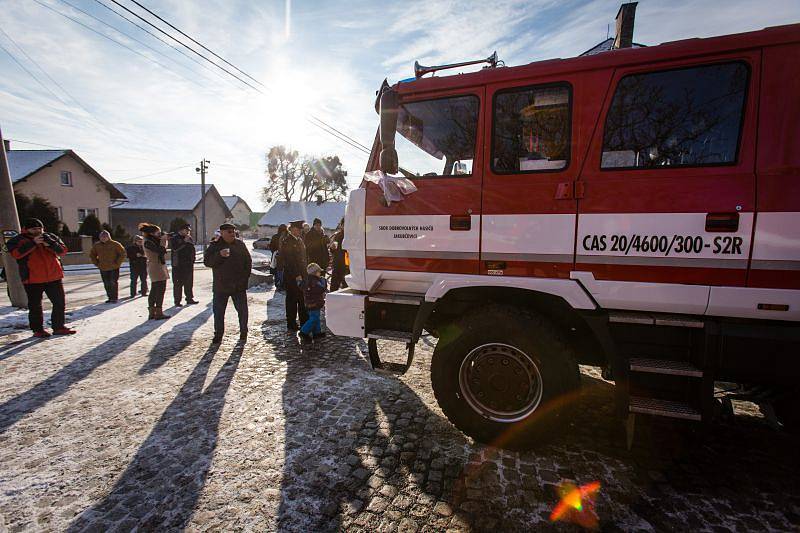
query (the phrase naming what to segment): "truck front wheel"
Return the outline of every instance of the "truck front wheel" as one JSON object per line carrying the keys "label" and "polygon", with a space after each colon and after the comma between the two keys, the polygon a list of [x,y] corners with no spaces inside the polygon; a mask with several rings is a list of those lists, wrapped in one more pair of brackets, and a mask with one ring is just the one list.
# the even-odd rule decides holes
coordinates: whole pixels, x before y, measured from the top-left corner
{"label": "truck front wheel", "polygon": [[461,431],[480,442],[510,449],[526,449],[553,433],[554,426],[565,423],[572,394],[579,387],[579,371],[572,351],[559,337],[555,328],[543,318],[526,310],[502,306],[491,306],[442,328],[432,361],[431,374],[434,393],[445,415]]}

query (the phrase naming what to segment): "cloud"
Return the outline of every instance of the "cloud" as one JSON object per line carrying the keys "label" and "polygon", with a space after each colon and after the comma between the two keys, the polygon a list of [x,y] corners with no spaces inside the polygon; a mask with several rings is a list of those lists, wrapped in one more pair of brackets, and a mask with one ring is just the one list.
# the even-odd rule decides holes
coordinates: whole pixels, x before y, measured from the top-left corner
{"label": "cloud", "polygon": [[[69,0],[172,57],[173,62],[73,11],[74,17],[198,82],[192,83],[31,2],[6,2],[0,16],[0,24],[38,63],[96,116],[101,126],[80,109],[54,100],[0,51],[0,112],[4,136],[74,148],[112,182],[178,166],[188,167],[137,182],[195,182],[194,166],[204,156],[212,161],[209,179],[225,194],[240,194],[254,207],[260,206],[258,191],[263,184],[264,153],[274,144],[286,144],[305,153],[340,155],[355,186],[368,157],[304,121],[303,117],[311,112],[370,147],[378,124],[373,107],[376,87],[385,76],[394,81],[411,76],[413,62],[436,64],[486,57],[494,50],[511,66],[545,58],[575,56],[603,39],[620,3],[606,0],[500,0],[493,2],[457,0],[417,0],[383,3],[364,0],[292,3],[292,36],[284,35],[284,2],[252,2],[245,0],[165,0],[154,4],[153,10],[276,91],[262,95],[205,70],[89,0]],[[635,40],[648,44],[689,37],[729,33],[800,20],[800,4],[795,0],[775,0],[759,3],[731,0],[723,5],[697,0],[678,0],[666,3],[643,0],[638,7]],[[72,11],[56,0],[41,0],[66,13]],[[14,53],[13,46],[0,36],[0,42]]]}

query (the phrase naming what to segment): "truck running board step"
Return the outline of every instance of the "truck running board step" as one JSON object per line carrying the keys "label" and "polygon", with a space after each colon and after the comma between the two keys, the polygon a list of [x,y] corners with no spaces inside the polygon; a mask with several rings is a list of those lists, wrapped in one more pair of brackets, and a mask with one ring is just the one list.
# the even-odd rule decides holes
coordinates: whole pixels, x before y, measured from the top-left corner
{"label": "truck running board step", "polygon": [[661,374],[694,377],[703,377],[703,371],[686,362],[680,361],[645,358],[631,358],[629,361],[631,371],[647,373]]}
{"label": "truck running board step", "polygon": [[396,293],[385,293],[377,292],[368,296],[369,302],[376,302],[409,305],[420,305],[424,300],[424,295]]}
{"label": "truck running board step", "polygon": [[665,315],[644,313],[628,312],[610,312],[608,316],[610,323],[620,323],[650,325],[693,328],[700,329],[705,327],[704,321],[696,318],[680,315]]}
{"label": "truck running board step", "polygon": [[674,401],[643,397],[631,396],[629,400],[629,412],[634,413],[645,414],[698,421],[702,420],[701,413],[689,405],[684,403]]}
{"label": "truck running board step", "polygon": [[[399,375],[405,374],[411,366],[413,361],[415,348],[413,333],[409,332],[386,330],[372,330],[368,335],[368,353],[371,366],[374,370]],[[405,342],[407,355],[407,359],[405,364],[390,362],[385,362],[381,360],[377,344],[377,339]]]}
{"label": "truck running board step", "polygon": [[407,342],[411,342],[413,338],[413,334],[410,332],[399,331],[384,329],[375,329],[367,334],[368,339],[380,339]]}

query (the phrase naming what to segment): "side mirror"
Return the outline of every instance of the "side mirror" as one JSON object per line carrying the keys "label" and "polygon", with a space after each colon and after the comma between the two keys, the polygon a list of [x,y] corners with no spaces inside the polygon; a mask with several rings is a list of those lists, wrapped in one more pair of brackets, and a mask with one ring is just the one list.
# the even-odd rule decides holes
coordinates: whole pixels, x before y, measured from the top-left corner
{"label": "side mirror", "polygon": [[396,91],[390,87],[386,87],[381,93],[379,102],[380,110],[380,128],[379,135],[382,148],[380,155],[380,170],[387,174],[396,174],[398,171],[398,158],[395,146],[395,138],[398,116],[399,99]]}

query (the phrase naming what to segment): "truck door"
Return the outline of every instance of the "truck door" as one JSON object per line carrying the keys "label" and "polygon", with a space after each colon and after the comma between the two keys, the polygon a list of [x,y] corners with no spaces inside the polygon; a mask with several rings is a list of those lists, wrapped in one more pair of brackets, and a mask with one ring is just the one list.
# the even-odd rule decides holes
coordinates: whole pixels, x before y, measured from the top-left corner
{"label": "truck door", "polygon": [[480,273],[492,275],[568,278],[573,267],[577,205],[573,189],[583,155],[612,72],[608,71],[588,74],[538,75],[536,81],[526,80],[494,84],[487,87],[487,121],[485,138],[490,140],[485,148],[486,165],[484,178]]}
{"label": "truck door", "polygon": [[479,253],[482,168],[481,154],[484,87],[415,93],[401,83],[396,143],[400,172],[412,180],[418,190],[399,201],[387,206],[381,189],[375,183],[367,183],[366,210],[366,266],[368,270],[477,274]]}
{"label": "truck door", "polygon": [[[760,53],[746,52],[737,55],[705,59],[617,69],[580,178],[584,196],[579,199],[575,270],[592,272],[595,279],[620,282],[603,285],[617,307],[641,308],[636,294],[630,293],[631,302],[617,297],[623,292],[640,288],[640,297],[660,299],[659,309],[704,313],[709,291],[689,289],[678,291],[665,287],[663,293],[655,294],[651,283],[717,286],[745,286],[755,207],[754,147]],[[670,307],[671,300],[692,293],[688,305]]]}
{"label": "truck door", "polygon": [[[758,151],[758,211],[750,273],[748,285],[752,287],[800,290],[800,151],[797,146],[800,135],[800,76],[796,65],[800,64],[800,43],[765,48],[763,54],[763,70],[759,126]],[[781,313],[777,312],[775,318],[780,318]],[[759,302],[768,301],[760,297]]]}

